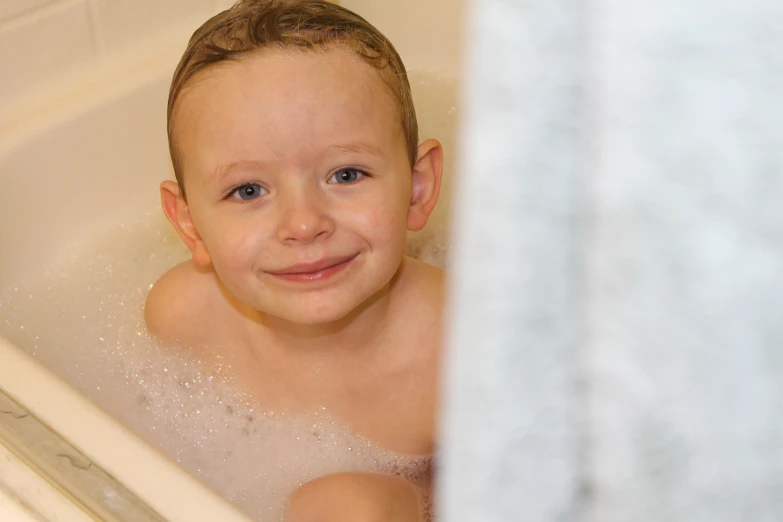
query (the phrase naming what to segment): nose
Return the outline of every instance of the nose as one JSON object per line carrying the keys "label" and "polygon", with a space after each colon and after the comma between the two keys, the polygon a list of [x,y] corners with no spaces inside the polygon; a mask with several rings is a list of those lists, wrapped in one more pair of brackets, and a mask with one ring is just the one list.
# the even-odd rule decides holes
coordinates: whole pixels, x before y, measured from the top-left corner
{"label": "nose", "polygon": [[333,219],[329,216],[324,199],[312,191],[300,191],[294,194],[290,194],[280,199],[281,211],[278,229],[278,239],[283,243],[309,243],[321,238],[328,237],[334,231],[335,225]]}

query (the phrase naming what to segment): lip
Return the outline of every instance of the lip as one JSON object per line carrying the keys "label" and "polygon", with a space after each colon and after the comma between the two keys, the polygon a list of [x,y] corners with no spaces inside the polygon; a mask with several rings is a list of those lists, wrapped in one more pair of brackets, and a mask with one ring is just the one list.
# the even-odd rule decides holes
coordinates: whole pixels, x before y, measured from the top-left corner
{"label": "lip", "polygon": [[301,263],[276,271],[269,271],[268,273],[279,278],[290,281],[304,282],[325,280],[337,274],[347,267],[358,255],[358,253],[345,256],[339,256],[327,257],[311,263]]}

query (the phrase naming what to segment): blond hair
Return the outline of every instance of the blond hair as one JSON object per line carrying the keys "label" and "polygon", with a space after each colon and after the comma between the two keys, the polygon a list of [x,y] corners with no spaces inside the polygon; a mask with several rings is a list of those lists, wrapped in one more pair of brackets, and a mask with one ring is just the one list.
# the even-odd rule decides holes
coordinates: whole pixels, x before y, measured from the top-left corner
{"label": "blond hair", "polygon": [[400,57],[389,40],[367,21],[353,12],[324,0],[241,0],[231,8],[209,19],[193,34],[173,76],[168,99],[167,124],[169,147],[176,178],[184,197],[183,175],[174,133],[174,120],[176,104],[184,86],[198,73],[216,63],[236,59],[255,50],[274,47],[282,49],[321,49],[334,44],[344,46],[375,68],[393,95],[398,106],[407,151],[411,165],[416,161],[418,142],[418,127],[406,70]]}

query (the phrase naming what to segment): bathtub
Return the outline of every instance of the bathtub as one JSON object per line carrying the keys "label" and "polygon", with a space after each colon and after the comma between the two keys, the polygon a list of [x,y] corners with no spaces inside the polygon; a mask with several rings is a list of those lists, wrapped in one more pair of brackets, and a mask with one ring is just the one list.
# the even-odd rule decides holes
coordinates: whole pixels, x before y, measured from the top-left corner
{"label": "bathtub", "polygon": [[[165,105],[171,73],[193,24],[137,47],[105,65],[57,84],[57,90],[41,91],[15,108],[0,124],[0,260],[0,287],[9,288],[40,275],[65,247],[94,233],[106,223],[117,222],[136,208],[153,206],[157,198],[156,186],[170,170],[165,133]],[[0,520],[32,519],[85,520],[95,519],[202,520],[247,521],[241,512],[120,424],[7,339],[0,337]]]}
{"label": "bathtub", "polygon": [[[157,186],[166,175],[172,176],[165,129],[166,102],[171,75],[186,40],[198,22],[189,22],[154,39],[137,44],[101,66],[82,71],[50,88],[34,92],[0,121],[0,289],[12,288],[38,279],[70,246],[105,232],[108,224],[121,222],[139,210],[157,206]],[[64,380],[29,356],[30,346],[18,346],[0,335],[0,519],[24,517],[65,520],[117,519],[214,520],[248,520],[244,514],[70,386]],[[450,147],[454,134],[456,88],[451,74],[421,67],[438,57],[415,55],[409,66],[412,86],[417,102],[422,137],[436,136],[446,143],[446,171],[451,167]],[[445,244],[430,241],[432,234],[442,235],[447,205],[440,204],[433,218],[437,225],[426,228],[413,252],[421,259],[442,256]],[[449,180],[442,189],[442,200],[449,200]]]}

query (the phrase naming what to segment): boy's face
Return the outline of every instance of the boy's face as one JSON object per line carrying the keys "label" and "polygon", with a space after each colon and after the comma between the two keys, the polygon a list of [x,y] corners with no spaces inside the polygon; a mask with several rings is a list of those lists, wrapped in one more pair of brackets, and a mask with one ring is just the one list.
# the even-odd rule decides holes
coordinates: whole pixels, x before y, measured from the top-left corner
{"label": "boy's face", "polygon": [[200,254],[194,250],[194,260],[203,263],[211,262],[225,287],[242,301],[256,309],[298,324],[318,324],[341,319],[384,287],[398,270],[404,251],[412,192],[411,170],[396,105],[376,71],[345,50],[335,48],[322,52],[268,51],[216,66],[204,72],[181,96],[176,116],[177,137],[188,200],[187,207],[202,245]]}

